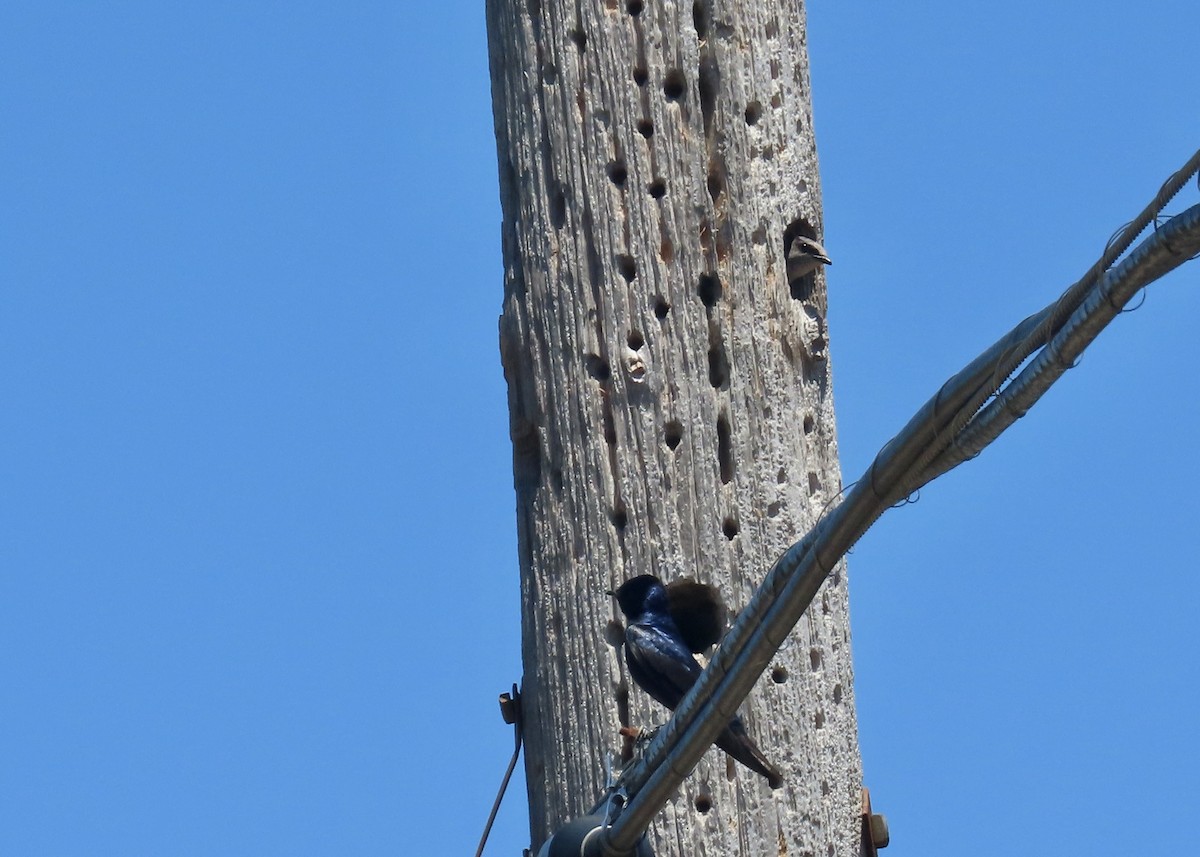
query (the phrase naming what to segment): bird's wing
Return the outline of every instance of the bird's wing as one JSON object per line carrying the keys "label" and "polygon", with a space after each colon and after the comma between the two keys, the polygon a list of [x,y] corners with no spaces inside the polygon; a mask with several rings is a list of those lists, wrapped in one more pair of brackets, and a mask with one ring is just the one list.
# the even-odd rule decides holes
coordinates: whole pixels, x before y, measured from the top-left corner
{"label": "bird's wing", "polygon": [[631,623],[626,630],[626,659],[635,682],[659,702],[673,710],[701,673],[702,669],[684,643],[658,628],[643,623]]}

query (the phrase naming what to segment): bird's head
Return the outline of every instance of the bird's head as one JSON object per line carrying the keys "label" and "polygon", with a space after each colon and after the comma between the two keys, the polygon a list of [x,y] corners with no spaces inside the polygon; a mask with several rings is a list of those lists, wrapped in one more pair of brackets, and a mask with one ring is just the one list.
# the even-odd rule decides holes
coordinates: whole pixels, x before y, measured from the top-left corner
{"label": "bird's head", "polygon": [[616,598],[623,614],[632,620],[646,612],[667,613],[668,601],[666,591],[659,579],[652,575],[646,574],[637,576],[626,581],[614,592],[607,593]]}
{"label": "bird's head", "polygon": [[822,245],[817,241],[802,235],[797,235],[793,239],[787,253],[787,275],[790,282],[798,279],[814,271],[822,265],[828,265],[833,264]]}

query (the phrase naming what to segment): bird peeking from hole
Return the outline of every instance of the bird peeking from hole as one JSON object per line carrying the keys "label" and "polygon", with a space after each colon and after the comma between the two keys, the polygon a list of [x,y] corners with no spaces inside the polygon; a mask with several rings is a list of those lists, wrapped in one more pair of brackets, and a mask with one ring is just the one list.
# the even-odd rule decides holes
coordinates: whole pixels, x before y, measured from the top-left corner
{"label": "bird peeking from hole", "polygon": [[798,282],[814,272],[823,265],[832,265],[831,260],[822,245],[814,239],[802,235],[798,235],[793,238],[787,252],[786,269],[788,282],[795,288]]}
{"label": "bird peeking from hole", "polygon": [[[654,575],[640,575],[625,582],[611,595],[615,596],[627,622],[624,639],[625,659],[634,682],[662,705],[673,711],[703,671],[693,654],[704,651],[719,640],[725,629],[728,612],[717,588],[686,579],[665,586]],[[735,715],[717,737],[714,743],[738,762],[766,778],[771,788],[778,789],[784,778],[750,739],[741,720]]]}

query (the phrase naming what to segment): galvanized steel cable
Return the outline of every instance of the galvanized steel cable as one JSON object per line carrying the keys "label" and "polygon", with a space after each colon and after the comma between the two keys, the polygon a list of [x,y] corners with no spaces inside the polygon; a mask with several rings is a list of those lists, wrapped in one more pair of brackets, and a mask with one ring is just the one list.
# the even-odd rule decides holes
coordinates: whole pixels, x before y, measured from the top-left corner
{"label": "galvanized steel cable", "polygon": [[[947,469],[962,460],[975,456],[1029,409],[1075,362],[1081,353],[1139,290],[1200,252],[1200,206],[1194,206],[1171,220],[1137,248],[1119,265],[1105,275],[1053,338],[1006,388],[982,409],[954,442],[953,455],[947,457]],[[934,470],[931,479],[943,472]]]}
{"label": "galvanized steel cable", "polygon": [[[970,451],[956,442],[991,396],[995,395],[1010,375],[1031,355],[1048,344],[1096,286],[1109,268],[1151,223],[1156,223],[1164,208],[1200,170],[1200,149],[1184,165],[1165,182],[1153,200],[1131,221],[1116,232],[1107,244],[1100,258],[1084,276],[1069,288],[1052,304],[1025,320],[984,355],[990,353],[1002,343],[1013,342],[1012,346],[995,364],[990,384],[978,388],[968,402],[956,411],[947,431],[947,442],[940,448],[932,444],[921,457],[909,487],[901,497],[977,454],[983,446]],[[947,382],[947,386],[959,380],[966,373],[960,373]],[[1032,324],[1034,329],[1022,335],[1018,333]]]}

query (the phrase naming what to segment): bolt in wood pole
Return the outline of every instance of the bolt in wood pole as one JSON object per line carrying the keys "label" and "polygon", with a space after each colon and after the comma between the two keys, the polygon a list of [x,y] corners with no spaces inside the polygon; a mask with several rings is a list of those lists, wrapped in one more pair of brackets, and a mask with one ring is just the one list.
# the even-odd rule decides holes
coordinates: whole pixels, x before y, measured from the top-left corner
{"label": "bolt in wood pole", "polygon": [[[521,573],[526,767],[534,848],[559,826],[589,809],[605,788],[605,755],[623,752],[619,726],[661,724],[668,714],[631,683],[621,657],[618,612],[605,592],[633,575],[692,576],[719,586],[735,609],[744,603],[778,555],[809,528],[840,487],[830,381],[824,272],[788,283],[784,249],[796,234],[823,239],[803,7],[797,0],[675,3],[660,0],[487,0],[487,14],[502,205],[505,276],[499,347],[509,392]],[[712,749],[650,829],[659,855],[858,855],[861,847],[861,770],[854,713],[845,570],[839,566],[742,710],[750,734],[788,778],[780,791]],[[836,235],[824,243],[836,259]]]}

